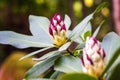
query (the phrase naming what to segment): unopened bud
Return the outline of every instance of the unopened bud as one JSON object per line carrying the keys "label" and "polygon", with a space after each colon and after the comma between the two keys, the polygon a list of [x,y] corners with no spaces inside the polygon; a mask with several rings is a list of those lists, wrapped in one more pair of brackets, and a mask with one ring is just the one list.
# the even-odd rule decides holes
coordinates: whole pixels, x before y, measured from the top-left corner
{"label": "unopened bud", "polygon": [[96,77],[99,77],[103,71],[105,67],[105,53],[103,49],[100,45],[100,43],[96,38],[92,37],[87,37],[85,48],[83,48],[83,56],[81,58],[83,66],[83,71],[86,73]]}
{"label": "unopened bud", "polygon": [[66,27],[63,20],[61,15],[57,14],[56,13],[50,22],[49,28],[49,32],[54,43],[57,47],[59,47],[63,45],[66,41]]}

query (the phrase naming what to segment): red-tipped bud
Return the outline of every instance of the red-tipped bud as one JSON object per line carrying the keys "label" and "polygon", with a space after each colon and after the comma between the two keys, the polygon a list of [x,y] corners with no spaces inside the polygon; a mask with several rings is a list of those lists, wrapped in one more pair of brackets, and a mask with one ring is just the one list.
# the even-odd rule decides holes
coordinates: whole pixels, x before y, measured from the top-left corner
{"label": "red-tipped bud", "polygon": [[53,40],[55,45],[58,46],[60,46],[66,42],[66,27],[63,20],[61,15],[57,14],[56,13],[52,19],[51,19],[49,27],[49,32],[52,37]]}

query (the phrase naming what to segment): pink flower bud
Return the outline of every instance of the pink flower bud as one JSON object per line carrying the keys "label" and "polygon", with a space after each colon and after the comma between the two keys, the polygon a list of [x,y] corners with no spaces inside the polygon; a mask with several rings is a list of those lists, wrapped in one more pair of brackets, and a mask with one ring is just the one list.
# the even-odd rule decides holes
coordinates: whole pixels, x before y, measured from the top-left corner
{"label": "pink flower bud", "polygon": [[55,31],[58,35],[60,31],[65,30],[66,32],[66,28],[63,20],[61,15],[57,14],[56,13],[50,22],[49,30],[50,36],[51,34],[54,38],[54,34],[53,31]]}
{"label": "pink flower bud", "polygon": [[100,45],[100,43],[96,38],[92,37],[87,37],[85,48],[83,48],[83,57],[82,55],[81,59],[83,66],[83,71],[89,74],[94,76],[99,77],[103,71],[105,66],[105,53],[103,49]]}
{"label": "pink flower bud", "polygon": [[63,20],[61,15],[57,14],[56,13],[52,19],[51,19],[49,27],[49,32],[53,40],[55,45],[58,46],[60,46],[66,42],[66,27]]}

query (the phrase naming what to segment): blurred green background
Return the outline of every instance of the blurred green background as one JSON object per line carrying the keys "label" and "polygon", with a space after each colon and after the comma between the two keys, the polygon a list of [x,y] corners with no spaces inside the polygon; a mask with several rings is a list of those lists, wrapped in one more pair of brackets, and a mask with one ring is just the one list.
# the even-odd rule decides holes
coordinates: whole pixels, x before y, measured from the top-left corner
{"label": "blurred green background", "polygon": [[[30,14],[35,15],[41,16],[45,16],[51,19],[51,18],[55,13],[59,13],[64,17],[65,14],[68,14],[70,17],[72,21],[72,25],[71,25],[70,29],[72,29],[86,16],[93,12],[99,4],[106,1],[109,5],[103,8],[100,12],[96,13],[93,20],[92,19],[93,31],[94,31],[100,23],[101,22],[104,20],[105,20],[104,24],[103,24],[99,34],[98,33],[98,38],[101,39],[105,36],[105,34],[109,32],[109,31],[113,31],[115,30],[112,15],[112,0],[0,0],[0,31],[7,30],[9,30],[24,34],[26,34],[30,35],[28,18]],[[8,63],[18,63],[18,56],[14,61],[10,62],[12,60],[8,60],[11,55],[15,57],[16,55],[11,54],[15,51],[19,51],[15,54],[17,54],[20,56],[22,56],[17,53],[20,52],[22,54],[31,52],[38,49],[36,48],[28,48],[23,50],[19,49],[16,48],[9,45],[1,45],[0,43],[0,64],[2,69],[3,67],[4,66],[8,66],[7,62],[6,64],[6,59]],[[16,78],[14,74],[12,80],[17,80],[21,80],[21,78]],[[25,73],[24,72],[30,67],[27,67],[23,72],[17,74]],[[7,73],[8,72],[4,73],[0,71],[0,75],[3,75]],[[7,67],[6,69],[11,68],[9,69],[14,69],[14,67]],[[12,79],[6,79],[4,78],[4,80],[11,80]],[[43,54],[39,54],[38,57],[42,55]],[[16,70],[19,70],[19,68],[16,68]],[[31,62],[30,60],[27,62]],[[24,75],[20,76],[23,77],[23,76]],[[10,66],[13,64],[9,65]],[[3,79],[0,79],[1,80],[3,80]],[[21,67],[23,67],[22,65]]]}

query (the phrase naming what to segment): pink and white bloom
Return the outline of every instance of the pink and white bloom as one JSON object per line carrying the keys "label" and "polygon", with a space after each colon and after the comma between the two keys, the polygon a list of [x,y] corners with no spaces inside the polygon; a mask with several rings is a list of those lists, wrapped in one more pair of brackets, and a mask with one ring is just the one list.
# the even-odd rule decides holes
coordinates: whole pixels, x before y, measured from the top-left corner
{"label": "pink and white bloom", "polygon": [[[53,20],[49,21],[49,19],[45,17],[41,16],[37,16],[31,15],[29,16],[30,30],[32,34],[31,36],[29,35],[20,34],[12,31],[0,31],[0,43],[3,44],[8,44],[14,46],[18,48],[22,48],[35,47],[41,48],[42,47],[56,47],[57,44],[57,47],[62,46],[66,41],[66,35],[69,35],[67,34],[68,30],[69,26],[70,28],[71,21],[69,17],[70,16],[65,15],[65,17],[64,22],[61,16],[57,14],[51,19]],[[52,35],[52,39],[51,37]],[[60,42],[59,40],[60,38]]]}
{"label": "pink and white bloom", "polygon": [[105,59],[106,55],[103,49],[100,45],[100,43],[96,38],[92,37],[87,37],[85,48],[83,48],[83,56],[81,58],[82,63],[83,67],[83,71],[88,74],[96,77],[99,77],[103,71],[105,67]]}
{"label": "pink and white bloom", "polygon": [[[65,44],[68,34],[68,30],[71,24],[71,20],[70,20],[69,16],[65,15],[64,22],[61,16],[57,14],[51,19],[53,20],[49,21],[49,19],[45,17],[41,16],[37,16],[31,15],[29,16],[30,30],[32,34],[33,35],[26,35],[17,33],[13,31],[0,31],[0,44],[5,44],[14,46],[18,48],[26,48],[31,47],[42,48],[44,48],[30,53],[30,55],[27,55],[20,59],[21,60],[36,54],[53,47],[57,47],[58,49],[60,46],[60,50],[64,50],[65,49],[61,49],[61,46]],[[56,21],[58,22],[55,22]]]}

